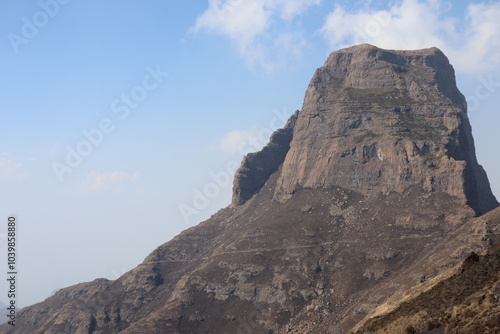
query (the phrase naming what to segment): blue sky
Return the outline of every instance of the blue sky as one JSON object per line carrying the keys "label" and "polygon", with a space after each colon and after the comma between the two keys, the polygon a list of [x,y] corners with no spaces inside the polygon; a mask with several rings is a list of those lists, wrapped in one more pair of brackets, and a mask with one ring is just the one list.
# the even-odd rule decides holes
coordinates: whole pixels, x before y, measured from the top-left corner
{"label": "blue sky", "polygon": [[[488,173],[495,193],[500,197],[500,162],[495,147],[499,141],[500,101],[500,1],[440,1],[436,0],[372,1],[283,0],[145,1],[46,0],[17,2],[0,0],[0,218],[6,222],[8,214],[17,214],[19,222],[19,303],[24,306],[43,300],[55,289],[100,277],[113,279],[136,266],[155,248],[185,229],[205,219],[230,202],[232,174],[245,152],[258,150],[294,110],[300,109],[305,90],[315,69],[321,66],[330,52],[345,46],[366,42],[385,48],[410,49],[437,46],[445,52],[456,69],[459,88],[468,98],[478,157]],[[5,247],[5,234],[0,234],[1,247]],[[5,268],[5,256],[1,256],[0,267]]]}

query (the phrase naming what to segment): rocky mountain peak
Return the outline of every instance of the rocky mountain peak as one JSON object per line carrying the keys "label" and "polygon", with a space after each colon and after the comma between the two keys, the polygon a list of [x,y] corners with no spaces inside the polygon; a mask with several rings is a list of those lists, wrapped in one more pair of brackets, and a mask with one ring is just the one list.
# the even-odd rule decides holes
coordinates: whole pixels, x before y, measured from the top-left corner
{"label": "rocky mountain peak", "polygon": [[[384,50],[367,44],[363,44],[334,52],[329,56],[324,65],[315,72],[306,93],[302,109],[282,131],[287,131],[287,140],[272,154],[268,145],[263,151],[248,156],[236,174],[233,205],[242,204],[264,184],[263,175],[269,174],[282,166],[274,197],[277,201],[286,201],[300,188],[326,188],[338,186],[368,194],[401,192],[413,185],[417,185],[427,192],[445,192],[460,199],[474,209],[478,215],[489,211],[498,205],[491,191],[485,172],[477,162],[471,130],[467,115],[465,99],[456,86],[454,71],[446,56],[437,48],[409,51]],[[268,165],[271,160],[273,166],[264,166],[264,160]],[[271,139],[270,146],[277,147]],[[254,179],[259,182],[245,182]]]}
{"label": "rocky mountain peak", "polygon": [[[343,81],[341,86],[345,88],[362,89],[397,89],[408,92],[412,99],[425,101],[426,97],[419,93],[419,87],[435,89],[437,94],[446,96],[454,103],[462,107],[466,100],[456,87],[454,71],[447,58],[442,51],[435,47],[426,49],[407,51],[384,50],[368,44],[363,44],[331,53],[324,65],[317,73],[319,81],[322,76],[321,72],[326,71],[333,77]],[[412,75],[417,71],[419,75]]]}

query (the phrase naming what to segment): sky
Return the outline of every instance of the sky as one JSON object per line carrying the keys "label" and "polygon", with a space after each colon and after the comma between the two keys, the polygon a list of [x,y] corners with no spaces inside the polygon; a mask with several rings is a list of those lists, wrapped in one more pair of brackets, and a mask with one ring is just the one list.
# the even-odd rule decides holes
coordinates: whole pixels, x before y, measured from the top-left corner
{"label": "sky", "polygon": [[[100,277],[114,279],[141,263],[150,252],[182,231],[204,220],[230,203],[233,174],[245,153],[259,150],[294,111],[301,108],[304,93],[315,70],[323,64],[330,52],[355,44],[366,43],[389,49],[415,49],[436,46],[443,50],[455,67],[459,88],[467,98],[478,158],[488,173],[494,193],[500,199],[500,160],[498,152],[500,113],[500,1],[395,0],[391,1],[263,0],[126,1],[64,0],[16,1],[0,0],[0,252],[0,272],[7,273],[6,237],[8,216],[17,216],[18,305],[23,307],[43,300],[58,289]],[[0,302],[8,303],[6,280],[0,280]]]}

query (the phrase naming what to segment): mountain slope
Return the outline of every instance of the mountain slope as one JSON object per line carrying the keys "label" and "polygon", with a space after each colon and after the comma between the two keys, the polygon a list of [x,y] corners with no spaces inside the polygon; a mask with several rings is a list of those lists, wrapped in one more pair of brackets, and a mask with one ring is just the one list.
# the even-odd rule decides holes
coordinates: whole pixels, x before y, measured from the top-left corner
{"label": "mountain slope", "polygon": [[[427,333],[474,334],[478,333],[487,334],[495,334],[500,332],[500,244],[489,253],[481,257],[473,253],[463,264],[460,272],[445,280],[441,281],[431,289],[403,303],[393,311],[385,315],[371,319],[355,332],[356,334],[397,333]],[[500,210],[497,209],[497,215],[500,215]]]}
{"label": "mountain slope", "polygon": [[345,333],[391,296],[436,276],[459,263],[473,251],[480,254],[497,238],[496,222],[476,218],[498,206],[484,171],[477,162],[464,98],[456,87],[453,69],[444,54],[436,48],[412,51],[383,50],[366,44],[334,52],[314,75],[305,96],[303,108],[292,116],[285,128],[277,131],[263,150],[247,156],[235,176],[233,203],[196,227],[187,230],[155,250],[136,268],[114,281],[98,280],[63,289],[43,302],[19,312],[20,326],[15,328],[0,327],[2,333],[339,333]]}

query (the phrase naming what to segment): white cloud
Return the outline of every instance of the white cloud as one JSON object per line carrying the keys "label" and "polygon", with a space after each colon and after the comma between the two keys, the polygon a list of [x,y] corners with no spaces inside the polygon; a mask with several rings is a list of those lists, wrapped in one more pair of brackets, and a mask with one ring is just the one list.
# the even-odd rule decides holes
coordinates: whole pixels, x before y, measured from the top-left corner
{"label": "white cloud", "polygon": [[234,130],[227,133],[223,136],[218,145],[221,150],[227,153],[239,153],[243,154],[260,149],[263,145],[259,143],[258,136],[258,132],[256,127],[246,131],[238,130]]}
{"label": "white cloud", "polygon": [[302,14],[307,11],[310,7],[318,5],[321,3],[321,0],[276,0],[274,1],[268,1],[270,7],[274,8],[280,13],[281,17],[287,20],[293,19],[294,17]]}
{"label": "white cloud", "polygon": [[289,21],[302,14],[310,7],[319,4],[322,0],[210,0],[208,9],[198,18],[195,24],[189,31],[196,32],[204,30],[228,36],[235,44],[242,57],[251,65],[257,64],[269,72],[273,71],[282,66],[284,59],[300,57],[302,47],[306,44],[300,31],[284,31],[276,28],[276,22]]}
{"label": "white cloud", "polygon": [[234,39],[241,47],[250,43],[254,37],[264,32],[268,27],[271,13],[265,8],[265,0],[246,1],[242,0],[229,0],[225,1],[217,0],[209,0],[209,7],[197,20],[195,25],[192,29],[195,31],[205,29],[225,34]]}
{"label": "white cloud", "polygon": [[[461,51],[468,51],[465,58],[462,58],[462,67],[468,67],[473,71],[475,67],[474,64],[483,64],[484,69],[500,65],[500,1],[489,5],[485,4],[472,4],[468,7],[467,16],[467,20],[469,26],[466,32],[466,42],[462,50],[458,50],[458,53]],[[457,54],[457,61],[461,54]]]}
{"label": "white cloud", "polygon": [[243,155],[245,155],[251,152],[256,152],[261,150],[265,145],[269,143],[270,139],[276,128],[280,126],[277,119],[273,119],[267,127],[254,126],[247,130],[233,130],[225,134],[217,143],[217,149],[218,149],[226,153],[237,153]]}
{"label": "white cloud", "polygon": [[22,164],[9,158],[8,159],[8,154],[4,153],[0,158],[0,178],[5,179],[25,179],[27,176],[27,174],[22,172],[21,169],[23,166]]}
{"label": "white cloud", "polygon": [[482,71],[498,67],[500,63],[500,19],[500,2],[472,4],[468,6],[463,18],[455,18],[449,15],[452,4],[443,1],[433,0],[420,1],[416,0],[404,0],[386,10],[374,10],[367,8],[354,12],[348,12],[342,6],[337,6],[334,11],[329,14],[321,31],[334,49],[354,44],[369,43],[383,48],[394,49],[415,49],[436,46],[446,53],[458,71],[469,72]]}
{"label": "white cloud", "polygon": [[137,180],[140,176],[140,172],[130,173],[119,171],[115,171],[113,172],[102,173],[92,172],[88,174],[85,181],[81,183],[81,188],[82,192],[87,193],[100,192],[104,191],[114,193],[120,192],[126,185],[128,183]]}

